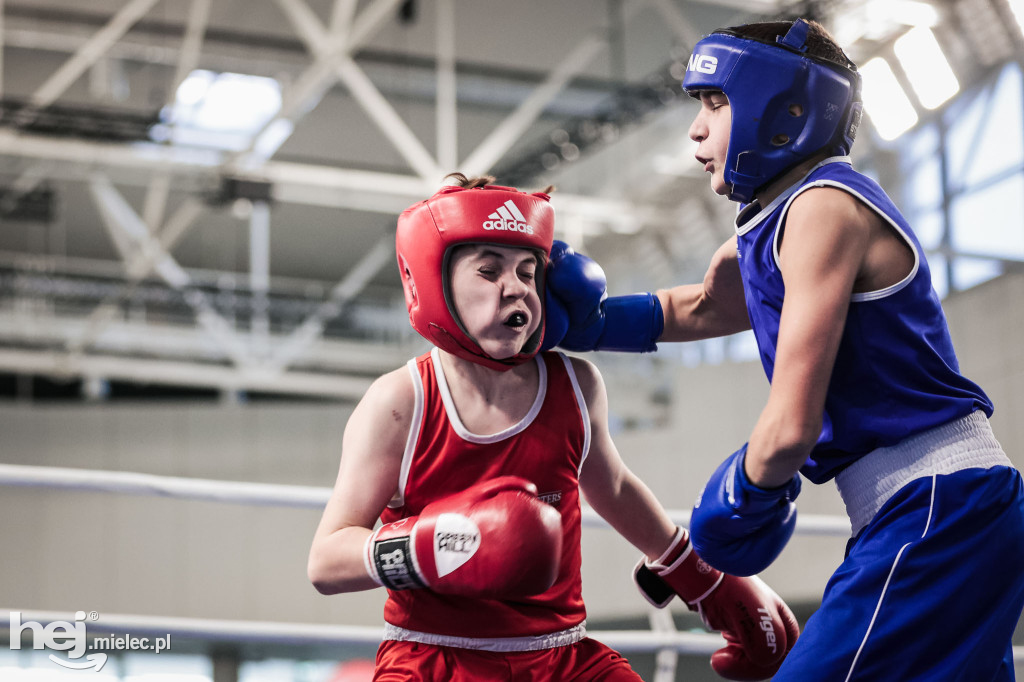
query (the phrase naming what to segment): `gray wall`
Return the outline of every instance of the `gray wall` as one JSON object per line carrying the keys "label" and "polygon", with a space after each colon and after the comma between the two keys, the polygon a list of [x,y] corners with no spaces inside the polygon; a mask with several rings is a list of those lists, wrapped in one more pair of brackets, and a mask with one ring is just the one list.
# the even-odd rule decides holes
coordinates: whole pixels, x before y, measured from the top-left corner
{"label": "gray wall", "polygon": [[[318,595],[305,580],[305,556],[319,512],[89,493],[69,493],[2,487],[0,499],[0,609],[55,610],[366,625],[380,625],[381,591],[326,598]],[[120,470],[193,477],[329,486],[333,483],[347,409],[335,406],[236,406],[193,404],[32,406],[0,405],[0,462]],[[645,479],[667,507],[685,510],[719,460],[745,441],[768,391],[760,366],[748,363],[675,369],[675,388],[666,429],[621,432],[616,440],[626,462]],[[1024,348],[1024,275],[1007,276],[947,300],[946,307],[964,371],[986,388],[998,406],[992,425],[1012,460],[1024,466]],[[592,620],[644,614],[646,604],[636,595],[629,578],[637,552],[608,530],[585,530],[584,591]],[[788,601],[814,601],[819,597],[830,572],[841,561],[845,538],[797,537],[764,576]],[[832,485],[803,487],[800,514],[843,514],[842,505]],[[612,409],[634,398],[625,391],[611,394]]]}

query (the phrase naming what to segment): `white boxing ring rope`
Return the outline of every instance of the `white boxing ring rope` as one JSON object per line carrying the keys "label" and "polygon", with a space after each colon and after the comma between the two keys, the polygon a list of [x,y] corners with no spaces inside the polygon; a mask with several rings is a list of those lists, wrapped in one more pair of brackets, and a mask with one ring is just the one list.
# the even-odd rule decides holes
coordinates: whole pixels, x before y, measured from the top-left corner
{"label": "white boxing ring rope", "polygon": [[[189,637],[212,641],[239,641],[280,644],[358,644],[379,645],[385,630],[379,627],[286,623],[262,621],[244,621],[128,615],[102,613],[97,621],[87,623],[89,630],[151,637],[156,636]],[[615,649],[637,653],[648,653],[669,649],[684,653],[709,655],[725,644],[719,635],[703,633],[606,630],[608,631],[588,631],[588,635]],[[44,625],[59,621],[74,621],[74,614],[65,612],[21,610],[16,608],[0,607],[0,612],[16,611],[20,613],[22,622],[33,621]]]}
{"label": "white boxing ring rope", "polygon": [[[155,496],[250,505],[322,509],[331,495],[331,489],[323,487],[242,482],[176,477],[126,472],[23,465],[0,464],[0,485]],[[174,635],[212,640],[241,640],[255,642],[295,644],[347,644],[356,643],[379,644],[384,628],[355,626],[220,620],[109,614],[102,614],[101,619],[89,625],[101,630],[134,635]],[[621,652],[652,653],[668,650],[686,654],[711,654],[723,645],[724,640],[718,634],[681,632],[660,629],[647,631],[623,630],[591,631],[590,636]],[[796,534],[849,537],[849,520],[844,517],[805,514],[798,517]],[[23,622],[30,620],[45,624],[73,619],[68,613],[0,608],[2,612],[21,611]],[[609,527],[592,509],[584,508],[583,523],[589,527]],[[677,524],[689,525],[689,511],[670,510],[669,514]],[[1024,647],[1013,648],[1015,662],[1024,662]]]}
{"label": "white boxing ring rope", "polygon": [[[177,477],[129,472],[23,465],[0,464],[0,485],[169,497],[183,499],[264,506],[322,509],[330,497],[331,489],[323,487],[243,482]],[[849,537],[850,525],[847,517],[807,514],[798,515],[796,534]],[[608,524],[591,509],[583,507],[583,526],[608,528]],[[670,516],[678,525],[689,526],[690,514],[689,510],[668,510]]]}

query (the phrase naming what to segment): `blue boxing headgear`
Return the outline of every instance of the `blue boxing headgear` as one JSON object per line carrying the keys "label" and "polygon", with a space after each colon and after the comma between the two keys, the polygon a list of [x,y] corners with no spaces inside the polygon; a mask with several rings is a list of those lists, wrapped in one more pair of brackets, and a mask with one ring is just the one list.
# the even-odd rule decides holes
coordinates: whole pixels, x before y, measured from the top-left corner
{"label": "blue boxing headgear", "polygon": [[852,61],[845,66],[807,54],[806,39],[810,26],[804,19],[796,20],[783,38],[770,42],[739,35],[728,28],[714,32],[697,43],[690,58],[683,83],[684,91],[695,96],[702,90],[721,91],[728,97],[732,118],[724,175],[730,199],[746,203],[751,201],[756,191],[792,167],[824,149],[833,155],[848,155],[861,119],[861,78]]}

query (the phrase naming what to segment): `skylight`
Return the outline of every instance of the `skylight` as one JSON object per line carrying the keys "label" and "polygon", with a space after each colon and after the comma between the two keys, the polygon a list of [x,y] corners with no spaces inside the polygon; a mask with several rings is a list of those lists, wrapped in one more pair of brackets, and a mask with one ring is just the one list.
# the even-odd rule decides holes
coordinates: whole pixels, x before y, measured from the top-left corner
{"label": "skylight", "polygon": [[894,51],[922,106],[928,109],[935,109],[949,99],[959,91],[959,84],[940,46],[931,30],[923,25],[910,30],[894,43]]}
{"label": "skylight", "polygon": [[863,79],[863,91],[864,107],[880,136],[886,140],[893,140],[914,126],[919,119],[912,104],[899,83],[890,65],[881,56],[871,60],[860,69]]}
{"label": "skylight", "polygon": [[206,70],[196,70],[183,80],[177,90],[174,104],[164,111],[165,124],[154,129],[150,135],[157,141],[170,141],[175,144],[240,151],[249,147],[255,135],[261,131],[280,109],[282,101],[280,84],[272,78],[233,73],[218,73]]}

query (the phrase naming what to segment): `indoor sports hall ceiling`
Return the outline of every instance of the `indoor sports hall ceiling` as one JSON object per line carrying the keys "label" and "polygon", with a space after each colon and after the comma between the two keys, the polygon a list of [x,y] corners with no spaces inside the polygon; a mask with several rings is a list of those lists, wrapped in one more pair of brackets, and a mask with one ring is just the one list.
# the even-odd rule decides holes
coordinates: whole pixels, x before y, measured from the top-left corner
{"label": "indoor sports hall ceiling", "polygon": [[[817,2],[756,0],[93,0],[0,0],[0,375],[20,392],[37,377],[99,399],[115,385],[159,386],[224,392],[356,399],[372,379],[425,347],[409,330],[393,255],[393,227],[398,211],[435,191],[448,171],[495,174],[500,182],[537,190],[554,183],[559,236],[599,258],[619,291],[646,289],[699,278],[710,252],[729,235],[730,206],[710,194],[685,133],[694,110],[678,86],[693,41],[716,27],[769,18],[817,17],[836,32],[857,62],[887,48],[911,24],[908,13],[930,7],[933,28],[970,70],[1019,53],[1020,33],[1009,31],[1006,0]],[[859,154],[875,152],[870,134],[862,134]]]}

